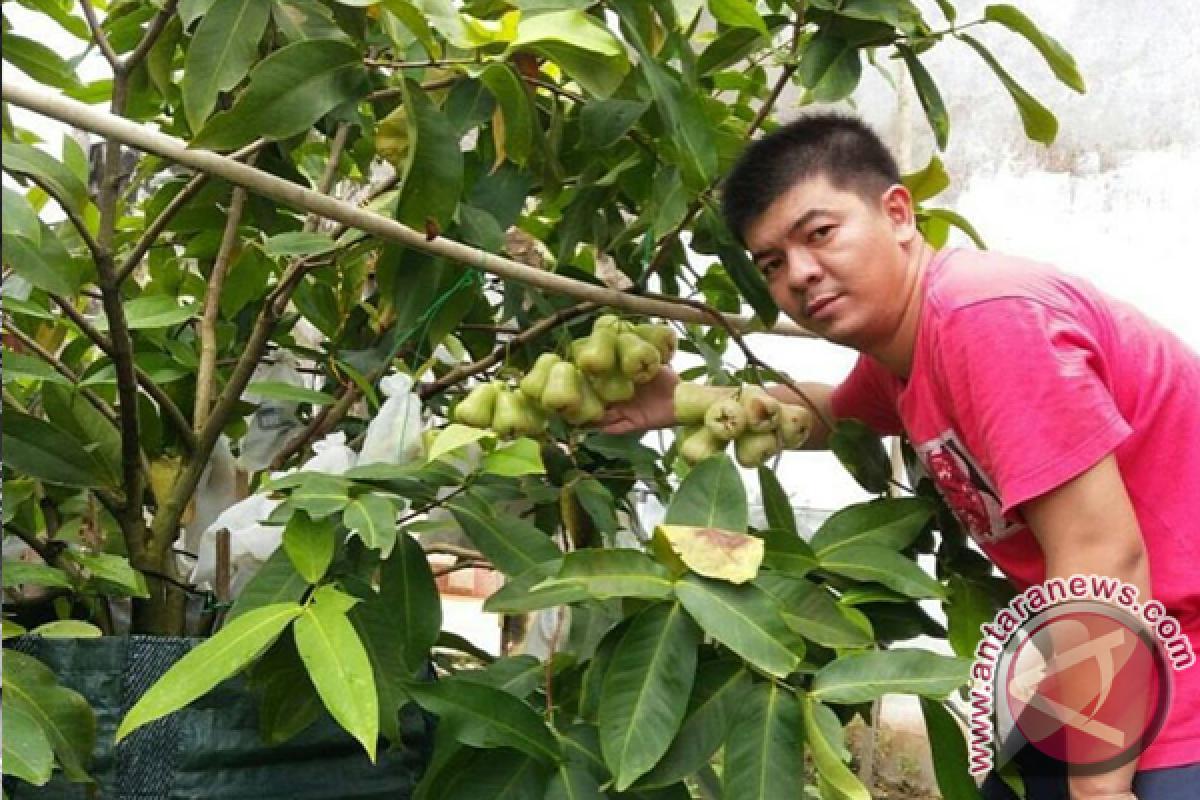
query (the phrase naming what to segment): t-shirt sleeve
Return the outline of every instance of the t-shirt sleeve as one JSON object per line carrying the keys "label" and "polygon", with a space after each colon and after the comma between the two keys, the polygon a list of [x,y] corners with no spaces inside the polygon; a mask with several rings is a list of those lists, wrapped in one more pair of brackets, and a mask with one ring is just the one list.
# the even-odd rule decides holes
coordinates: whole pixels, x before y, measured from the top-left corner
{"label": "t-shirt sleeve", "polygon": [[1070,313],[1027,298],[999,298],[952,311],[939,341],[941,391],[945,392],[964,443],[996,482],[1004,513],[1073,479],[1113,451],[1132,431],[1118,409],[1108,383],[1111,372],[1094,337]]}
{"label": "t-shirt sleeve", "polygon": [[830,403],[835,419],[858,419],[880,435],[899,435],[903,433],[903,425],[896,408],[896,391],[884,374],[882,367],[865,356],[859,356],[850,374],[832,393]]}

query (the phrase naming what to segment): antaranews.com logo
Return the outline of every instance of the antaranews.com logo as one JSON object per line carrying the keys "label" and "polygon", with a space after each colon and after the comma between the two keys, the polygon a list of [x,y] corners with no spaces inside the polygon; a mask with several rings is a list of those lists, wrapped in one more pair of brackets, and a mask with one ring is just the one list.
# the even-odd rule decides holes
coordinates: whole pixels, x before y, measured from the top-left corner
{"label": "antaranews.com logo", "polygon": [[1170,706],[1173,672],[1193,666],[1195,654],[1178,621],[1157,601],[1138,604],[1138,589],[1114,578],[1078,575],[1033,586],[1015,597],[990,625],[982,625],[983,638],[976,649],[970,689],[970,773],[979,776],[993,769],[993,751],[1006,761],[1028,742],[1051,757],[1075,765],[1077,771],[1106,772],[1140,755],[1160,732]]}

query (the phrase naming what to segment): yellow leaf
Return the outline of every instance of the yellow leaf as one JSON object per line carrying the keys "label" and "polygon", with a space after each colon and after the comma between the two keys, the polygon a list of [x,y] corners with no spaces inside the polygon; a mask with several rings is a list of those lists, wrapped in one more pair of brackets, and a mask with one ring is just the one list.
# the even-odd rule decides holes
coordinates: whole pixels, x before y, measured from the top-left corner
{"label": "yellow leaf", "polygon": [[654,550],[664,556],[668,550],[673,553],[692,571],[702,576],[723,580],[736,584],[745,583],[756,576],[764,558],[764,541],[756,537],[715,528],[676,525],[659,525],[655,532]]}

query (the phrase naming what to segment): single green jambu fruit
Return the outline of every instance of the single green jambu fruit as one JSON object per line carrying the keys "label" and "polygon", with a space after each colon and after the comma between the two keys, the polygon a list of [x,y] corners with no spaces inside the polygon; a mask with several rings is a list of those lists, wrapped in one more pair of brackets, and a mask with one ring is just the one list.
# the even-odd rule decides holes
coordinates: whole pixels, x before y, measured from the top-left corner
{"label": "single green jambu fruit", "polygon": [[781,448],[777,432],[746,432],[735,441],[735,455],[738,462],[744,468],[757,468],[779,453]]}
{"label": "single green jambu fruit", "polygon": [[784,447],[790,449],[797,449],[802,447],[809,437],[812,429],[812,415],[808,408],[802,406],[790,404],[783,404],[781,410],[779,433]]}
{"label": "single green jambu fruit", "polygon": [[456,408],[454,412],[454,420],[460,423],[478,428],[486,428],[491,425],[497,396],[501,388],[500,384],[492,382],[477,385]]}
{"label": "single green jambu fruit", "polygon": [[706,426],[701,426],[693,429],[683,435],[680,445],[679,453],[686,463],[694,465],[722,451],[727,446],[725,442],[712,435]]}
{"label": "single green jambu fruit", "polygon": [[530,370],[522,379],[519,384],[520,390],[529,398],[535,401],[539,401],[544,390],[551,367],[563,360],[556,353],[547,352],[540,355]]}
{"label": "single green jambu fruit", "polygon": [[736,389],[732,387],[709,386],[680,382],[676,387],[674,394],[674,409],[676,422],[681,425],[703,425],[706,413],[712,404],[723,398],[734,396]]}
{"label": "single green jambu fruit", "polygon": [[671,361],[677,350],[678,340],[676,333],[671,327],[661,324],[642,323],[634,327],[635,333],[655,346],[659,351],[662,363],[666,364]]}
{"label": "single green jambu fruit", "polygon": [[551,367],[547,379],[545,388],[540,398],[541,405],[546,410],[562,414],[573,413],[578,411],[583,401],[582,394],[583,379],[577,367],[571,362],[561,361]]}
{"label": "single green jambu fruit", "polygon": [[584,372],[590,374],[601,374],[613,370],[617,365],[617,335],[615,331],[606,328],[595,331],[585,339],[574,355],[574,363]]}
{"label": "single green jambu fruit", "polygon": [[750,432],[759,433],[774,431],[778,428],[780,415],[781,403],[769,394],[762,387],[751,385],[744,385],[741,390],[740,401],[747,414],[747,427]]}
{"label": "single green jambu fruit", "polygon": [[632,380],[618,370],[613,370],[602,374],[590,376],[590,381],[597,394],[605,404],[624,402],[632,399],[636,392],[636,387]]}
{"label": "single green jambu fruit", "polygon": [[613,314],[605,314],[597,317],[593,325],[593,333],[600,330],[610,330],[615,333],[619,333],[623,326],[621,318]]}
{"label": "single green jambu fruit", "polygon": [[585,379],[580,381],[582,401],[578,410],[573,412],[564,412],[564,419],[574,425],[585,425],[597,422],[604,416],[605,404],[588,381]]}
{"label": "single green jambu fruit", "polygon": [[491,429],[500,436],[505,438],[522,435],[521,431],[528,430],[527,409],[524,400],[524,395],[503,387],[496,396],[495,410],[491,425]]}
{"label": "single green jambu fruit", "polygon": [[641,384],[650,381],[661,369],[662,359],[657,348],[634,333],[625,332],[618,335],[618,354],[621,371],[636,383]]}
{"label": "single green jambu fruit", "polygon": [[747,422],[746,412],[734,397],[726,397],[718,400],[709,406],[704,419],[707,429],[717,438],[726,442],[735,439],[745,431]]}

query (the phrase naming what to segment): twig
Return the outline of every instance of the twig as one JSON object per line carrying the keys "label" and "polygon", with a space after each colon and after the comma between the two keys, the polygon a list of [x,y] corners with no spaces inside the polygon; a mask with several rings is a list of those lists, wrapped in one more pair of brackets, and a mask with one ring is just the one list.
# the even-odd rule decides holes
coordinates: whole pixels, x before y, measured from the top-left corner
{"label": "twig", "polygon": [[418,390],[418,395],[423,401],[437,395],[472,376],[486,370],[505,359],[513,348],[532,341],[559,326],[599,308],[596,303],[584,302],[561,310],[541,320],[503,344],[496,347],[490,354],[475,362],[457,367],[441,378],[431,383],[422,385]]}
{"label": "twig", "polygon": [[[77,385],[80,381],[79,377],[73,370],[44,348],[34,339],[11,323],[3,321],[3,329],[18,339],[26,347],[51,366],[68,380]],[[119,419],[116,411],[91,390],[83,387],[78,387],[81,393],[106,419],[116,427]]]}
{"label": "twig", "polygon": [[115,51],[103,30],[90,0],[81,0],[80,4],[87,24],[99,49],[110,66],[115,76],[123,72],[122,60]]}
{"label": "twig", "polygon": [[[196,448],[196,438],[189,422],[171,398],[139,367],[135,367],[135,374],[139,384],[150,396],[178,434],[186,450],[190,452]],[[64,297],[52,294],[51,298],[60,309],[86,337],[111,359],[113,355],[112,343],[97,329]]]}
{"label": "twig", "polygon": [[481,562],[487,563],[487,558],[477,551],[448,544],[440,544],[427,547],[425,551],[427,555],[449,555],[470,561]]}
{"label": "twig", "polygon": [[554,716],[554,700],[553,687],[554,661],[567,607],[560,606],[551,610],[556,614],[556,622],[554,631],[549,644],[549,651],[544,663],[544,679],[546,702],[547,723],[553,726]]}
{"label": "twig", "polygon": [[[461,75],[453,75],[448,77],[422,83],[421,87],[423,91],[429,92],[449,88],[463,79]],[[388,87],[371,92],[366,99],[371,102],[379,100],[402,96],[405,90],[401,87]]]}
{"label": "twig", "polygon": [[[468,490],[471,486],[470,477],[464,483],[449,493],[444,497],[434,501],[419,509],[415,509],[400,519],[396,525],[403,526],[437,508],[442,507],[451,500]],[[449,545],[443,545],[440,547],[452,547]],[[436,552],[432,548],[429,552]]]}
{"label": "twig", "polygon": [[[200,192],[211,177],[209,173],[199,171],[171,200],[150,226],[146,228],[126,259],[117,276],[117,283],[121,284],[133,273],[179,211]],[[267,142],[263,138],[231,154],[230,158],[239,159],[255,155]]]}
{"label": "twig", "polygon": [[149,25],[142,39],[134,50],[122,65],[122,69],[128,72],[136,68],[147,55],[156,42],[175,12],[178,0],[168,0]]}
{"label": "twig", "polygon": [[[710,315],[670,299],[651,298],[583,282],[556,273],[543,271],[444,237],[432,238],[389,218],[321,194],[211,152],[188,148],[186,143],[124,119],[118,118],[64,97],[32,87],[5,83],[2,97],[9,102],[90,131],[125,142],[165,158],[208,171],[276,201],[341,222],[379,238],[398,243],[549,292],[566,295],[636,313],[689,322],[708,323]],[[794,323],[780,321],[770,332],[782,335],[809,336],[813,335]],[[753,316],[726,316],[726,320],[743,330],[759,330],[762,324]]]}
{"label": "twig", "polygon": [[206,288],[200,330],[200,355],[196,383],[196,394],[193,417],[195,429],[202,429],[207,419],[216,380],[216,365],[218,346],[216,329],[220,310],[220,301],[226,275],[230,266],[234,250],[238,242],[238,232],[248,194],[245,188],[234,188],[220,245]]}
{"label": "twig", "polygon": [[[349,133],[349,124],[340,123],[330,145],[330,152],[324,172],[317,185],[317,191],[323,194],[328,194],[331,190],[336,179],[341,158]],[[305,232],[316,231],[322,217],[314,213],[310,213],[306,218],[303,228]]]}
{"label": "twig", "polygon": [[23,175],[54,199],[66,215],[95,260],[100,257],[100,249],[95,239],[87,227],[86,223],[75,208],[57,190],[37,176],[31,173],[18,173]]}
{"label": "twig", "polygon": [[490,568],[490,564],[485,561],[464,561],[445,567],[438,569],[432,571],[435,578],[440,577],[460,571],[468,569],[481,568]]}
{"label": "twig", "polygon": [[313,442],[333,429],[345,416],[361,397],[361,391],[356,383],[344,386],[342,393],[334,404],[326,407],[309,423],[301,434],[289,440],[287,444],[271,463],[269,469],[273,471],[278,470],[293,456],[307,449]]}
{"label": "twig", "polygon": [[375,67],[397,69],[416,69],[437,68],[456,65],[472,65],[482,63],[477,59],[450,59],[419,61],[392,61],[385,59],[368,58],[363,60],[365,65]]}

